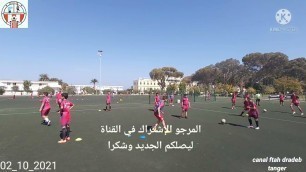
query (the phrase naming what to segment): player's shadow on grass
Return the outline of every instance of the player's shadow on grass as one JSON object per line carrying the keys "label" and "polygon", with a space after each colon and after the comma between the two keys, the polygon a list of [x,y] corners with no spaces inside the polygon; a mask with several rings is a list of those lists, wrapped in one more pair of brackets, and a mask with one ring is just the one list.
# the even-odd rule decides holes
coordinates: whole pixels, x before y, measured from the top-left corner
{"label": "player's shadow on grass", "polygon": [[179,118],[180,120],[181,116],[177,115],[170,115],[173,117]]}
{"label": "player's shadow on grass", "polygon": [[151,109],[147,109],[150,111],[154,111],[154,109],[150,108]]}
{"label": "player's shadow on grass", "polygon": [[247,128],[248,127],[243,125],[232,123],[226,123],[224,124],[220,122],[220,123],[217,124],[221,125],[229,125],[237,127]]}

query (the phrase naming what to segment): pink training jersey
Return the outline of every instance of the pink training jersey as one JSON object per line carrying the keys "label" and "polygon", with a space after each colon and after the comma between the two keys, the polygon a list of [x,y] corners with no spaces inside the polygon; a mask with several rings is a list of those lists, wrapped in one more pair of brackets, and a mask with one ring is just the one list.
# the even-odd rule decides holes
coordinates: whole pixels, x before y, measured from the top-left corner
{"label": "pink training jersey", "polygon": [[71,118],[70,109],[70,108],[75,105],[67,100],[63,100],[61,103],[61,112],[62,110],[61,123],[62,125],[66,125],[70,123]]}
{"label": "pink training jersey", "polygon": [[61,108],[62,112],[70,113],[70,109],[74,104],[67,100],[63,100],[61,104]]}
{"label": "pink training jersey", "polygon": [[45,96],[42,101],[43,105],[43,110],[51,109],[50,102],[50,101],[49,97]]}
{"label": "pink training jersey", "polygon": [[111,103],[111,95],[109,93],[106,97],[106,103],[109,104]]}
{"label": "pink training jersey", "polygon": [[284,95],[282,94],[280,94],[279,99],[280,97],[280,101],[284,101]]}
{"label": "pink training jersey", "polygon": [[188,111],[189,107],[189,101],[188,97],[183,97],[182,102],[182,108],[184,111]]}
{"label": "pink training jersey", "polygon": [[233,93],[232,98],[234,100],[236,100],[237,96],[237,94],[235,93]]}
{"label": "pink training jersey", "polygon": [[159,101],[160,103],[160,97],[159,96],[155,96],[155,103],[156,105]]}
{"label": "pink training jersey", "polygon": [[255,103],[253,102],[249,102],[249,104],[250,108],[248,113],[250,118],[251,117],[252,117],[256,119],[259,118],[259,114]]}
{"label": "pink training jersey", "polygon": [[249,105],[250,105],[249,101],[245,100],[244,102],[244,106],[245,110],[249,110],[250,109]]}
{"label": "pink training jersey", "polygon": [[291,97],[292,101],[292,103],[297,103],[297,96],[296,95],[292,95]]}
{"label": "pink training jersey", "polygon": [[154,110],[154,114],[157,119],[161,121],[163,120],[163,115],[162,111],[160,115],[158,112],[158,109],[159,107],[161,112],[162,110],[163,109],[165,105],[164,100],[160,100],[160,101],[156,103]]}
{"label": "pink training jersey", "polygon": [[182,101],[184,107],[185,106],[189,106],[189,101],[188,97],[184,97]]}

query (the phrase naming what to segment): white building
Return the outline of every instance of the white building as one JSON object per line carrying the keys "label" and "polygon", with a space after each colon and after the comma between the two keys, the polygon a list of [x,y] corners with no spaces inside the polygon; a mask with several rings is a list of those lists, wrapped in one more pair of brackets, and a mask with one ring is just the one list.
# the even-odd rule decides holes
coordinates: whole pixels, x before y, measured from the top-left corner
{"label": "white building", "polygon": [[[114,92],[115,92],[116,95],[118,91],[123,91],[123,89],[124,91],[123,86],[101,86],[101,89],[97,84],[96,89],[101,91],[102,93],[104,89],[105,90],[110,90]],[[83,94],[83,88],[88,87],[94,88],[93,87],[93,85],[69,85],[75,88],[76,90],[76,94]]]}
{"label": "white building", "polygon": [[[12,80],[0,80],[0,87],[4,88],[5,92],[4,95],[26,95],[31,93],[26,93],[24,90],[24,84],[23,86],[24,81]],[[31,81],[30,91],[31,90],[33,91],[33,95],[37,95],[38,94],[38,90],[48,86],[52,88],[56,91],[58,91],[61,87],[58,83],[57,81]],[[14,92],[12,88],[14,86],[18,86],[18,92]]]}
{"label": "white building", "polygon": [[[160,90],[160,85],[159,87],[158,82],[157,80],[153,80],[149,78],[139,78],[138,80],[134,80],[133,85],[133,90],[137,92],[144,93],[145,91],[154,90]],[[179,78],[169,77],[165,83],[166,85],[165,89],[166,89],[168,85],[172,84],[176,84],[178,85],[181,81],[182,78]]]}

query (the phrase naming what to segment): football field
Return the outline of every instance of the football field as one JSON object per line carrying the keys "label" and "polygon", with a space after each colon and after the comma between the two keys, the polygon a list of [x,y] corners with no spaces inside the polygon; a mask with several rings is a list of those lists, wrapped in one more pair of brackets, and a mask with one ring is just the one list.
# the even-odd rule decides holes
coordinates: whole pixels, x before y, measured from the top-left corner
{"label": "football field", "polygon": [[[58,109],[55,104],[55,96],[51,100],[52,109],[49,115],[52,122],[51,126],[42,125],[39,110],[41,98],[17,97],[13,100],[9,97],[0,97],[0,149],[1,171],[39,171],[80,172],[84,171],[95,172],[110,172],[137,171],[154,172],[158,171],[165,172],[171,171],[180,172],[260,172],[271,171],[302,172],[306,171],[306,116],[301,116],[296,108],[297,112],[293,117],[289,105],[290,101],[285,101],[285,106],[280,106],[277,100],[264,100],[259,107],[260,111],[259,130],[249,129],[247,117],[238,116],[243,108],[242,99],[238,99],[236,109],[232,110],[230,98],[217,98],[217,101],[203,101],[193,102],[191,97],[191,108],[188,115],[188,119],[179,119],[181,111],[180,105],[176,103],[172,106],[165,106],[164,113],[165,120],[171,133],[165,134],[161,131],[150,133],[147,129],[157,121],[152,112],[153,103],[149,104],[148,96],[115,96],[112,102],[112,111],[104,111],[105,105],[105,96],[72,96],[68,99],[76,105],[72,110],[71,135],[72,140],[64,144],[58,144],[60,129]],[[301,108],[306,111],[305,102],[301,102]],[[221,119],[226,119],[226,124],[220,124]],[[82,141],[75,141],[76,138],[82,138]],[[262,111],[267,108],[267,112]]]}

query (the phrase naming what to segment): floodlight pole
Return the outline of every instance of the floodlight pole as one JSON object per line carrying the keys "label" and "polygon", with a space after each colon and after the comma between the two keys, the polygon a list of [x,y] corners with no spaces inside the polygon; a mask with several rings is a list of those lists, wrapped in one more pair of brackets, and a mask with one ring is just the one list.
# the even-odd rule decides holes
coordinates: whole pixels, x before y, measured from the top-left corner
{"label": "floodlight pole", "polygon": [[99,81],[100,79],[99,83],[100,87],[99,85],[100,91],[101,92],[102,92],[101,83],[101,65],[102,57],[102,53],[103,51],[102,50],[98,50],[98,54],[100,59],[100,69],[99,73],[100,71],[100,76]]}

